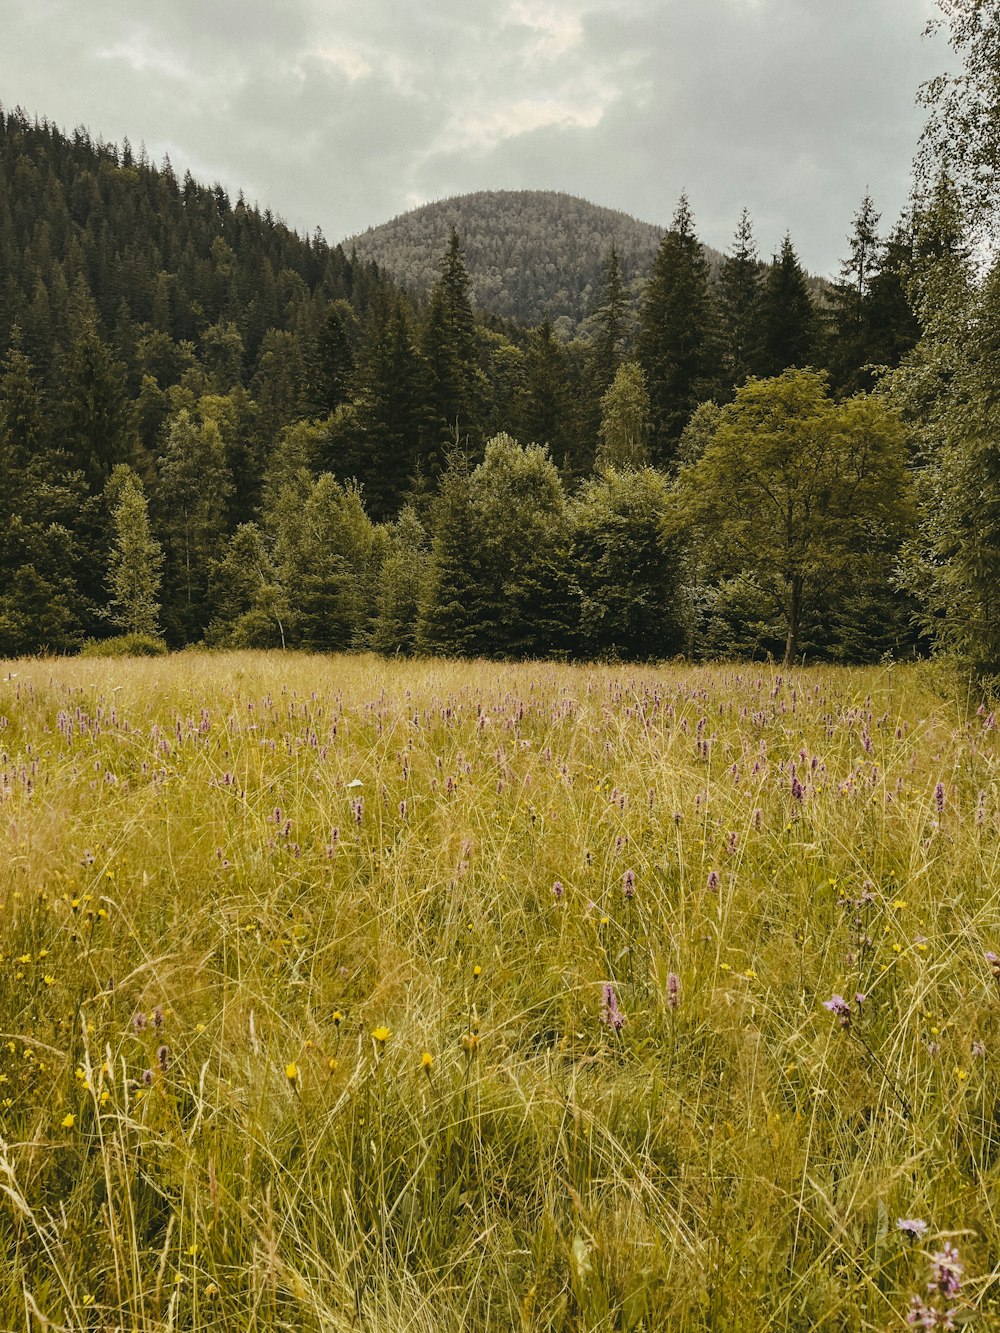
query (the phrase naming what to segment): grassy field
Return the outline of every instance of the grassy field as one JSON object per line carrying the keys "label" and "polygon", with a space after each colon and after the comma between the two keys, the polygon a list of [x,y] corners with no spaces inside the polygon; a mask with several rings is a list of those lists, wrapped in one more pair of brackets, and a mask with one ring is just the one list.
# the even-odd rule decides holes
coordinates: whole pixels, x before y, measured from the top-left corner
{"label": "grassy field", "polygon": [[0,669],[0,1328],[15,1330],[857,1330],[949,1326],[976,1312],[975,1328],[1000,1327],[1000,1088],[1000,907],[997,736],[992,715],[931,695],[913,669],[623,668],[471,665],[250,654],[137,661],[18,661]]}

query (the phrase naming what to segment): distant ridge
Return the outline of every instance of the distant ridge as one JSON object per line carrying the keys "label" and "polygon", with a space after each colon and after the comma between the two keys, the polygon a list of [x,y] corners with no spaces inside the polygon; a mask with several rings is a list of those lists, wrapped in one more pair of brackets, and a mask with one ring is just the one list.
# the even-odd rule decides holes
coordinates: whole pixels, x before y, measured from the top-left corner
{"label": "distant ridge", "polygon": [[454,226],[461,238],[476,306],[494,315],[534,324],[548,317],[566,337],[591,315],[600,298],[603,263],[612,244],[617,250],[625,282],[637,298],[665,229],[565,193],[550,191],[479,191],[424,205],[342,242],[347,255],[354,249],[359,259],[376,261],[390,276],[416,294],[428,291],[438,275],[438,265]]}

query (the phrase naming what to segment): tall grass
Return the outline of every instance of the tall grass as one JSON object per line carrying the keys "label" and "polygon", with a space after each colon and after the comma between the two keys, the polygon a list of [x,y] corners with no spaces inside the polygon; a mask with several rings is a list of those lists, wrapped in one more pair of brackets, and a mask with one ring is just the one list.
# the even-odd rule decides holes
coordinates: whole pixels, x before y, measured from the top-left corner
{"label": "tall grass", "polygon": [[[247,654],[9,663],[0,674],[0,921],[0,1328],[269,1330],[864,1330],[903,1327],[911,1296],[927,1292],[928,1255],[950,1238],[966,1266],[954,1309],[997,1327],[1000,987],[1000,899],[996,730],[991,717],[929,694],[914,670],[628,669],[412,663]],[[925,1236],[899,1230],[899,1218],[926,1221]]]}

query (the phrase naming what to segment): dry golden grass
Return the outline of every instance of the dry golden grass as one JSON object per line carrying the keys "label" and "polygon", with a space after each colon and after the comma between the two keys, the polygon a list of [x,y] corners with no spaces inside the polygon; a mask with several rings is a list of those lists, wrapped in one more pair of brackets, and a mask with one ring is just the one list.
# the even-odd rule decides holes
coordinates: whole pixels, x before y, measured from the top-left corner
{"label": "dry golden grass", "polygon": [[[916,671],[458,664],[256,654],[182,655],[166,659],[23,661],[0,668],[0,894],[4,903],[0,969],[0,1327],[5,1329],[862,1330],[903,1327],[912,1294],[997,1326],[1000,984],[987,955],[1000,949],[997,747],[992,717],[930,694]],[[951,1236],[966,1266],[959,1293],[927,1295],[928,1256]],[[823,1006],[836,993],[849,1003],[848,1025]],[[926,1220],[923,1239],[899,1231],[898,1218]]]}

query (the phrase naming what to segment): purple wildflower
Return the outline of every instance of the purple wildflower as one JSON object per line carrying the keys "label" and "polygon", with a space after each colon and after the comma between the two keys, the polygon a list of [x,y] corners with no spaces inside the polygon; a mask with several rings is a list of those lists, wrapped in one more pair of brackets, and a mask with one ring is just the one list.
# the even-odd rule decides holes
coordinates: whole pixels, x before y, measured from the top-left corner
{"label": "purple wildflower", "polygon": [[942,781],[938,781],[935,787],[934,793],[935,807],[938,813],[943,813],[945,802],[945,788]]}
{"label": "purple wildflower", "polygon": [[710,891],[717,891],[719,887],[719,876],[717,871],[713,870],[708,874],[707,885],[707,889]]}
{"label": "purple wildflower", "polygon": [[985,951],[984,957],[990,968],[993,977],[1000,980],[1000,958],[995,951]]}
{"label": "purple wildflower", "polygon": [[680,984],[679,979],[676,973],[670,972],[667,979],[667,1002],[670,1009],[675,1010],[679,1007],[680,999]]}
{"label": "purple wildflower", "polygon": [[953,1296],[959,1293],[964,1266],[960,1261],[957,1249],[947,1241],[942,1250],[934,1254],[930,1260],[933,1266],[932,1279],[927,1288],[929,1292],[937,1291],[947,1296]]}
{"label": "purple wildflower", "polygon": [[141,1011],[137,1011],[133,1018],[133,1026],[136,1033],[142,1032],[147,1027],[147,1020],[146,1015]]}
{"label": "purple wildflower", "polygon": [[828,1000],[823,1002],[823,1007],[838,1017],[841,1027],[846,1028],[850,1026],[852,1015],[851,1007],[841,994],[835,994]]}
{"label": "purple wildflower", "polygon": [[159,1030],[163,1027],[165,1019],[164,1011],[161,1005],[157,1005],[154,1010],[153,1015],[153,1023],[155,1028]]}
{"label": "purple wildflower", "polygon": [[166,1074],[170,1063],[170,1050],[168,1046],[164,1044],[158,1047],[157,1054],[157,1059],[160,1069]]}
{"label": "purple wildflower", "polygon": [[896,1224],[897,1229],[914,1239],[918,1238],[925,1234],[928,1228],[928,1223],[922,1219],[914,1218],[910,1219],[902,1218],[898,1218]]}
{"label": "purple wildflower", "polygon": [[625,1016],[619,1008],[613,985],[609,982],[604,982],[602,989],[602,1007],[600,1017],[601,1022],[614,1029],[615,1033],[620,1032],[626,1021]]}
{"label": "purple wildflower", "polygon": [[557,880],[553,882],[552,890],[553,898],[557,901],[562,899],[565,891],[564,886],[561,881]]}
{"label": "purple wildflower", "polygon": [[626,900],[630,900],[634,898],[635,894],[635,874],[633,869],[630,868],[625,871],[623,878],[623,894]]}
{"label": "purple wildflower", "polygon": [[154,1074],[152,1069],[146,1069],[141,1076],[141,1082],[144,1087],[148,1088],[152,1085],[154,1078]]}
{"label": "purple wildflower", "polygon": [[955,1325],[947,1312],[940,1312],[927,1305],[919,1295],[914,1295],[911,1300],[911,1305],[905,1318],[908,1327],[930,1330],[937,1328],[954,1329]]}

